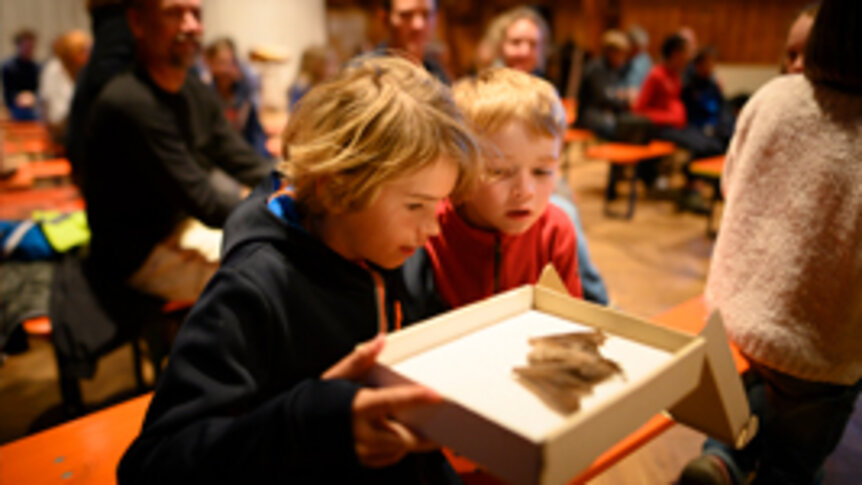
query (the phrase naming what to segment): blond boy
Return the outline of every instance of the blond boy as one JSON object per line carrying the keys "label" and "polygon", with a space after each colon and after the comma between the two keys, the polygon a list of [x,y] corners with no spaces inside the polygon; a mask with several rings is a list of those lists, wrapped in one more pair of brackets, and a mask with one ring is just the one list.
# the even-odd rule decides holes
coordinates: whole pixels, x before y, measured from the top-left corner
{"label": "blond boy", "polygon": [[428,389],[411,386],[372,390],[357,383],[373,363],[384,341],[376,336],[417,318],[408,305],[402,308],[398,266],[439,229],[435,212],[438,203],[467,183],[475,169],[477,150],[454,105],[448,89],[408,61],[391,58],[361,59],[332,80],[310,91],[299,104],[285,132],[285,157],[279,182],[262,196],[253,195],[233,213],[225,229],[223,263],[183,326],[141,433],[126,454],[118,470],[121,483],[446,483],[458,480],[439,452],[426,452],[428,444],[389,416],[398,409],[435,404],[440,398]]}
{"label": "blond boy", "polygon": [[435,288],[446,306],[454,308],[521,285],[535,283],[545,265],[553,264],[571,294],[580,297],[582,292],[578,269],[575,230],[567,215],[549,202],[555,187],[565,125],[564,109],[554,88],[545,81],[514,69],[494,68],[481,73],[475,78],[460,82],[453,89],[456,102],[481,138],[484,146],[485,175],[463,198],[447,200],[439,209],[440,234],[429,239],[425,247],[428,263],[433,268]]}

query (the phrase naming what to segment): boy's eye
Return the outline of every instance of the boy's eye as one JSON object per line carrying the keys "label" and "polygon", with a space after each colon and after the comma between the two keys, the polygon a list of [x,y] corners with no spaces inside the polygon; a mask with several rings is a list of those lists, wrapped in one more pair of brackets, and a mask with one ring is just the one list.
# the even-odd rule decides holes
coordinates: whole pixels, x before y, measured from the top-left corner
{"label": "boy's eye", "polygon": [[415,211],[420,210],[425,206],[421,203],[410,203],[406,206],[409,212],[410,211]]}
{"label": "boy's eye", "polygon": [[491,177],[508,177],[515,174],[516,170],[515,169],[507,168],[489,168],[487,172]]}
{"label": "boy's eye", "polygon": [[539,176],[550,176],[554,174],[554,170],[552,169],[534,169],[533,171],[534,175]]}

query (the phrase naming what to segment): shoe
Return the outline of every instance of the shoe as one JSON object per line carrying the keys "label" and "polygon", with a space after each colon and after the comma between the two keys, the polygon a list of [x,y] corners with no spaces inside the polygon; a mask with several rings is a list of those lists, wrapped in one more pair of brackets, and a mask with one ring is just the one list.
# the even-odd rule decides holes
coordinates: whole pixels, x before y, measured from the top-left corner
{"label": "shoe", "polygon": [[683,194],[683,198],[681,204],[681,208],[696,214],[700,214],[704,215],[709,214],[709,203],[706,201],[701,193],[697,191],[691,191]]}
{"label": "shoe", "polygon": [[678,481],[678,485],[733,485],[733,481],[726,464],[717,456],[713,454],[705,454],[696,458],[688,463],[683,470]]}

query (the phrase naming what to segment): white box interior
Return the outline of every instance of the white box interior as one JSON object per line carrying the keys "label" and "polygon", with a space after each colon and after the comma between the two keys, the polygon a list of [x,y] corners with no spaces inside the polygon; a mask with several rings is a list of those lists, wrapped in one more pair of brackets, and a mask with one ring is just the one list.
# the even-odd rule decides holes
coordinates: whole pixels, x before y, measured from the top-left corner
{"label": "white box interior", "polygon": [[[556,411],[544,403],[541,398],[519,382],[512,371],[513,367],[527,365],[527,356],[530,350],[528,338],[578,331],[589,331],[591,327],[535,310],[531,310],[404,360],[393,366],[394,370],[408,378],[424,385],[511,430],[538,443],[554,430],[558,428],[571,416]],[[617,362],[624,370],[624,377],[615,376],[594,387],[592,394],[582,398],[580,412],[599,406],[633,382],[637,381],[672,359],[672,353],[637,342],[605,333],[608,338],[600,348],[602,355]]]}

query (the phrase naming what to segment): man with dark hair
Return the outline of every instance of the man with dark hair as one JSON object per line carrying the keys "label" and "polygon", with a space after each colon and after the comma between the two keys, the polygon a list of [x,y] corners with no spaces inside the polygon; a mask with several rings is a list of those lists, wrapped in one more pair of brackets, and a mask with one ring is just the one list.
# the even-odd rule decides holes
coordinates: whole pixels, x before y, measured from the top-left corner
{"label": "man with dark hair", "polygon": [[16,50],[16,54],[2,65],[2,80],[4,101],[14,120],[35,120],[39,116],[36,107],[36,93],[38,85],[40,66],[33,60],[37,37],[33,30],[23,29],[14,35],[13,40]]}
{"label": "man with dark hair", "polygon": [[428,49],[436,24],[437,7],[436,0],[383,0],[380,11],[381,18],[388,32],[388,41],[380,46],[381,50],[391,49],[404,56],[415,63],[420,63],[434,76],[446,84],[450,83],[449,76],[439,61],[429,54]]}
{"label": "man with dark hair", "polygon": [[86,124],[83,155],[83,187],[92,234],[90,259],[93,265],[104,273],[129,283],[138,290],[170,300],[194,300],[218,264],[188,247],[187,230],[191,217],[211,227],[222,227],[229,212],[240,200],[239,191],[222,190],[211,182],[210,171],[218,166],[246,185],[254,185],[270,172],[271,164],[260,158],[229,125],[213,92],[188,72],[200,50],[200,39],[203,28],[200,15],[200,0],[131,0],[126,11],[129,26],[136,43],[136,60],[131,71],[118,75],[105,86],[93,105]]}

